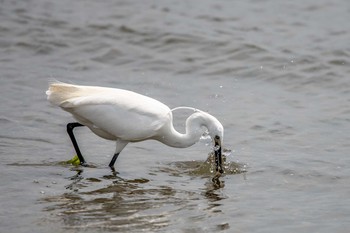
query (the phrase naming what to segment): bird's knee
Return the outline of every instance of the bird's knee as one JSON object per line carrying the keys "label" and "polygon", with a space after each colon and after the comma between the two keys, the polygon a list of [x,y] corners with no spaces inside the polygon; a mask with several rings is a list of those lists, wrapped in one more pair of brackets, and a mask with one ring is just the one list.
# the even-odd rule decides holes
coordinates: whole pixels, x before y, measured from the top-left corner
{"label": "bird's knee", "polygon": [[71,122],[73,123],[68,123],[66,127],[68,132],[70,132],[76,127],[85,126],[77,122]]}

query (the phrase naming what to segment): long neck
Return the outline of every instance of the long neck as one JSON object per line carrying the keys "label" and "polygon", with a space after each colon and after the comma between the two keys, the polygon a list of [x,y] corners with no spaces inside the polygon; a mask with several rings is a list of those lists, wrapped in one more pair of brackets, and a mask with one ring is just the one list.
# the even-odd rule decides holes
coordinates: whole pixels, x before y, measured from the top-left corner
{"label": "long neck", "polygon": [[164,131],[161,138],[157,139],[167,145],[172,147],[185,148],[190,146],[194,144],[199,141],[200,138],[204,131],[203,126],[206,127],[206,123],[204,118],[202,117],[200,113],[195,113],[186,119],[186,133],[183,134],[178,132],[174,127],[172,122],[172,118],[171,116],[171,121],[167,128]]}

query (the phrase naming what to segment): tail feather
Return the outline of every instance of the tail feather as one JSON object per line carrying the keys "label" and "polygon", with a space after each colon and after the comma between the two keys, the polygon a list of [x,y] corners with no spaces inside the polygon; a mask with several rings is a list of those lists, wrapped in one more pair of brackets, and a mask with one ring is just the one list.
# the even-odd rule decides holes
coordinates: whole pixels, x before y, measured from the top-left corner
{"label": "tail feather", "polygon": [[65,101],[72,98],[79,97],[79,86],[74,85],[60,82],[54,82],[49,85],[49,89],[46,92],[47,98],[49,102],[55,105],[59,106]]}

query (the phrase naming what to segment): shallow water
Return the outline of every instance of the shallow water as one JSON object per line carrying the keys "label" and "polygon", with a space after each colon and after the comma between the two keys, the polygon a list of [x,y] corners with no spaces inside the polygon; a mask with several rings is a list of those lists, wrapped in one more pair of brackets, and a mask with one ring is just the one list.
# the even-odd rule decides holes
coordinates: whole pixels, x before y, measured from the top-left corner
{"label": "shallow water", "polygon": [[[65,1],[29,0],[17,1],[5,0],[0,3],[0,188],[0,232],[142,232],[347,232],[349,228],[350,158],[350,135],[350,65],[350,5],[347,0],[320,0],[284,2],[275,0],[225,1],[198,1],[182,2],[169,0],[160,2],[114,1]],[[48,103],[45,96],[48,80],[52,78],[77,84],[111,86],[132,90],[160,100],[171,107],[190,106],[207,111],[216,116],[225,127],[224,147],[231,150],[227,155],[227,166],[240,172],[229,172],[221,178],[224,186],[218,187],[211,182],[210,166],[205,162],[211,147],[205,139],[188,149],[173,149],[153,141],[128,145],[118,159],[115,173],[106,168],[114,151],[114,143],[98,138],[86,129],[77,129],[76,133],[82,152],[92,167],[77,167],[61,164],[73,157],[74,152],[64,126],[73,119],[68,114]],[[175,116],[175,126],[183,132],[188,111],[178,111]]]}

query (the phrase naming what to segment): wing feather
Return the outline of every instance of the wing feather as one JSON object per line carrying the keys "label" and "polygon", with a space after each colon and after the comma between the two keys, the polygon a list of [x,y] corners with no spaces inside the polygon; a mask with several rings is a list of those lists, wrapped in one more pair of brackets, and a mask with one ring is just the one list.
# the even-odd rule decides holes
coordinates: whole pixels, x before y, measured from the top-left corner
{"label": "wing feather", "polygon": [[47,92],[49,101],[65,110],[69,112],[81,123],[87,126],[96,134],[107,139],[113,139],[118,138],[129,141],[138,141],[154,137],[159,129],[170,120],[169,115],[172,111],[166,105],[154,99],[133,92],[120,89],[97,87],[81,86],[62,83],[52,84]]}

